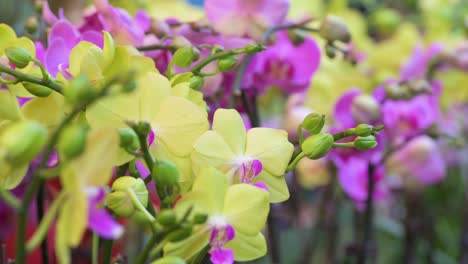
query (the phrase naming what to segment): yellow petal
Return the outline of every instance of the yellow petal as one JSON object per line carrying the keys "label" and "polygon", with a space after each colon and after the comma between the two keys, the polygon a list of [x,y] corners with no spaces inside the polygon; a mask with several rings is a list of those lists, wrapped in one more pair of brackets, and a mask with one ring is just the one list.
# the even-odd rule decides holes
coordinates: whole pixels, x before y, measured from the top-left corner
{"label": "yellow petal", "polygon": [[295,147],[288,141],[286,132],[282,130],[267,128],[253,128],[247,132],[247,140],[246,155],[258,159],[262,162],[263,169],[275,176],[283,175],[287,167]]}
{"label": "yellow petal", "polygon": [[237,184],[229,187],[226,193],[224,204],[224,208],[223,215],[234,228],[235,230],[250,236],[257,235],[265,225],[270,206],[269,201],[269,196],[268,192],[252,185],[246,184]]}
{"label": "yellow petal", "polygon": [[170,96],[161,103],[160,109],[155,119],[151,123],[156,135],[157,140],[161,140],[168,148],[173,153],[178,156],[186,156],[190,154],[194,143],[208,128],[208,124],[207,113],[194,104],[187,100],[179,97]]}
{"label": "yellow petal", "polygon": [[282,202],[288,199],[290,195],[289,192],[287,184],[285,179],[284,176],[276,176],[272,175],[266,171],[264,170],[254,179],[254,183],[258,182],[262,182],[266,184],[270,193],[270,202],[273,203],[277,203]]}
{"label": "yellow petal", "polygon": [[236,230],[235,238],[224,246],[231,249],[234,251],[234,257],[236,261],[248,261],[256,259],[266,255],[267,249],[266,241],[262,233],[258,233],[253,236],[248,236]]}
{"label": "yellow petal", "polygon": [[177,256],[182,258],[188,260],[193,257],[199,252],[206,246],[208,246],[210,233],[209,234],[208,229],[203,226],[199,226],[194,228],[192,235],[188,238],[180,242],[176,243],[168,243],[164,248],[164,256]]}
{"label": "yellow petal", "polygon": [[106,128],[92,129],[89,131],[84,152],[77,158],[70,162],[70,165],[75,175],[81,179],[83,186],[103,186],[108,183],[112,175],[112,169],[115,164],[116,166],[116,153],[119,147],[119,137],[117,131],[114,129]]}
{"label": "yellow petal", "polygon": [[232,166],[232,161],[234,160],[235,156],[231,149],[224,140],[217,132],[213,131],[207,131],[193,144],[194,150],[191,155],[194,168],[194,171],[197,172],[201,168],[207,166],[212,166],[220,170],[225,173],[227,173],[231,170]]}
{"label": "yellow petal", "polygon": [[215,113],[214,118],[213,125],[212,129],[220,134],[230,147],[236,156],[243,155],[245,151],[246,139],[246,132],[244,124],[242,119],[240,115],[236,110],[230,109],[218,109]]}

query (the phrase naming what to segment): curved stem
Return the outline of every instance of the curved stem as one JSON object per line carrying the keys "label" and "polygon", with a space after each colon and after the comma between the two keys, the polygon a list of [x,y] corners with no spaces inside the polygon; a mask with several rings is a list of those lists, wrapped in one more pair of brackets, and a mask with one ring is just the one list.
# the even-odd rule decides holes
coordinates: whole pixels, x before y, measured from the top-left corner
{"label": "curved stem", "polygon": [[99,237],[97,233],[93,232],[92,239],[92,264],[98,264],[99,262]]}
{"label": "curved stem", "polygon": [[247,50],[246,47],[237,49],[222,51],[214,54],[204,59],[193,67],[190,71],[198,75],[202,69],[210,63],[214,61],[232,56],[247,53],[253,53],[258,52],[264,50],[264,46],[260,44],[257,44],[256,46]]}
{"label": "curved stem", "polygon": [[139,51],[144,51],[161,50],[168,50],[172,52],[176,51],[178,47],[170,45],[156,44],[152,44],[154,45],[142,46],[141,46],[135,48]]}
{"label": "curved stem", "polygon": [[0,189],[0,198],[7,204],[11,207],[17,210],[20,208],[21,204],[20,200],[18,199],[10,192],[8,190]]}
{"label": "curved stem", "polygon": [[4,65],[0,64],[0,72],[2,72],[12,76],[18,79],[18,80],[45,86],[57,92],[62,94],[63,92],[63,88],[61,85],[49,78],[47,78],[47,80],[42,79],[23,73],[10,68]]}
{"label": "curved stem", "polygon": [[303,152],[300,153],[300,154],[296,156],[296,157],[288,166],[286,170],[286,173],[294,169],[297,165],[301,159],[305,157],[305,153]]}

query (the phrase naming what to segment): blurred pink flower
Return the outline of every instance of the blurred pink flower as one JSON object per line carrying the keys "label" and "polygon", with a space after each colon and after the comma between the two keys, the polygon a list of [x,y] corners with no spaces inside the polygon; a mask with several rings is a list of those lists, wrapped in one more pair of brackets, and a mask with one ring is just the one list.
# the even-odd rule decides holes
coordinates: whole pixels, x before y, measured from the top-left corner
{"label": "blurred pink flower", "polygon": [[[355,157],[351,157],[350,159],[336,163],[338,171],[338,180],[343,189],[348,196],[353,199],[357,208],[362,209],[368,196],[368,173],[369,161]],[[374,200],[385,200],[389,195],[389,189],[384,177],[384,171],[383,167],[376,167],[373,176],[375,182],[373,196]]]}
{"label": "blurred pink flower", "polygon": [[386,163],[386,168],[389,174],[401,178],[401,182],[405,185],[411,188],[419,187],[434,184],[440,182],[445,176],[446,166],[437,144],[434,140],[427,136],[423,135],[415,138],[410,141],[395,152],[389,157]]}
{"label": "blurred pink flower", "polygon": [[260,38],[263,33],[267,28],[281,24],[284,20],[289,10],[290,2],[289,0],[206,0],[204,6],[206,14],[210,22],[214,25],[215,29],[227,35],[242,36],[248,36],[256,38]]}

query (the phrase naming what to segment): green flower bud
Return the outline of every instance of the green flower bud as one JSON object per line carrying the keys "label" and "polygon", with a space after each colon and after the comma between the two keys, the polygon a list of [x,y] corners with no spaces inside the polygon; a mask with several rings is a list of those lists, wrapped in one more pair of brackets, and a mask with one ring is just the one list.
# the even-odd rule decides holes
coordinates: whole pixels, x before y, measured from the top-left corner
{"label": "green flower bud", "polygon": [[133,125],[132,127],[134,127],[138,135],[142,135],[146,136],[150,133],[151,129],[151,125],[149,123],[145,122],[140,122],[138,123]]}
{"label": "green flower bud", "polygon": [[387,36],[395,32],[396,28],[397,29],[401,22],[401,17],[398,12],[392,9],[385,8],[377,11],[372,14],[370,18],[370,22],[372,27],[376,29],[378,33],[382,35]]}
{"label": "green flower bud", "polygon": [[157,222],[164,226],[171,226],[175,224],[176,224],[177,218],[176,220],[176,215],[174,211],[170,209],[162,209],[164,210],[160,211],[156,218]]}
{"label": "green flower bud", "polygon": [[196,75],[195,75],[191,77],[189,81],[190,83],[190,88],[191,88],[198,91],[201,90],[204,84],[204,78],[200,76]]}
{"label": "green flower bud", "polygon": [[153,174],[152,176],[155,182],[157,187],[160,188],[177,185],[179,180],[179,172],[176,165],[173,163],[169,161],[159,160],[155,165],[153,169]]}
{"label": "green flower bud", "polygon": [[336,16],[331,15],[327,15],[322,21],[319,29],[319,33],[322,37],[330,42],[336,41],[340,41],[346,43],[351,42],[351,34],[348,27],[344,21],[340,18]]}
{"label": "green flower bud", "polygon": [[187,227],[182,227],[170,233],[166,236],[166,238],[169,242],[173,242],[173,243],[182,241],[183,240],[189,237],[192,233],[192,227],[190,226],[185,226]]}
{"label": "green flower bud", "polygon": [[120,141],[120,146],[125,149],[133,151],[136,151],[139,147],[140,149],[140,143],[138,137],[138,136],[134,130],[130,128],[121,128],[123,129],[119,129]]}
{"label": "green flower bud", "polygon": [[27,33],[31,34],[35,34],[37,32],[38,26],[38,22],[36,16],[31,16],[26,20],[24,28]]}
{"label": "green flower bud", "polygon": [[94,98],[97,94],[97,91],[90,81],[86,75],[80,75],[70,81],[68,86],[64,90],[64,94],[66,98],[70,103],[75,104],[80,104],[88,102]]}
{"label": "green flower bud", "polygon": [[61,157],[67,160],[71,160],[79,156],[83,152],[85,148],[88,129],[87,127],[81,124],[73,124],[64,128],[63,132],[60,136],[58,144],[58,151]]}
{"label": "green flower bud", "polygon": [[316,134],[309,137],[305,140],[301,146],[302,149],[305,155],[310,159],[319,159],[323,157],[330,151],[333,146],[334,141],[333,136],[329,133],[319,133],[321,134]]}
{"label": "green flower bud", "polygon": [[191,46],[186,46],[188,47],[182,47],[176,50],[174,54],[173,59],[174,64],[182,68],[188,68],[194,61],[198,60],[200,56],[200,52],[195,47]]}
{"label": "green flower bud", "polygon": [[355,134],[361,137],[366,137],[371,135],[374,133],[374,129],[372,125],[366,124],[359,124],[359,125],[355,127]]}
{"label": "green flower bud", "polygon": [[237,58],[234,56],[230,56],[230,57],[218,60],[218,70],[222,72],[227,72],[231,70],[236,66],[237,62]]}
{"label": "green flower bud", "polygon": [[6,151],[5,157],[6,161],[13,165],[22,165],[31,161],[42,149],[47,142],[48,134],[47,128],[35,121],[19,121],[7,126],[0,135],[0,147],[4,148]]}
{"label": "green flower bud", "polygon": [[354,99],[351,108],[351,113],[354,119],[358,123],[371,123],[380,120],[380,106],[378,102],[371,96],[366,94],[361,94]]}
{"label": "green flower bud", "polygon": [[305,31],[297,30],[288,30],[288,37],[292,43],[296,46],[298,46],[305,42],[306,34],[303,32]]}
{"label": "green flower bud", "polygon": [[359,150],[369,150],[376,147],[378,144],[374,136],[370,135],[370,136],[363,137],[359,137],[354,140],[354,147]]}
{"label": "green flower bud", "polygon": [[325,124],[325,115],[322,114],[312,113],[305,117],[302,123],[302,126],[308,131],[312,134],[315,134],[320,133]]}
{"label": "green flower bud", "polygon": [[193,223],[196,224],[202,224],[206,223],[206,222],[208,219],[208,215],[206,214],[195,214],[193,219]]}
{"label": "green flower bud", "polygon": [[245,51],[247,54],[251,54],[259,52],[265,50],[266,48],[263,44],[253,43],[250,44],[244,47]]}
{"label": "green flower bud", "polygon": [[52,89],[48,87],[41,85],[36,84],[27,82],[23,82],[23,85],[26,90],[33,95],[37,96],[38,97],[46,97],[50,95],[52,93]]}
{"label": "green flower bud", "polygon": [[111,210],[116,214],[123,217],[129,217],[135,214],[137,210],[135,206],[128,193],[129,189],[134,192],[137,198],[142,205],[146,207],[148,203],[148,192],[145,185],[144,181],[139,178],[135,178],[128,176],[123,176],[116,179],[112,186],[113,192],[106,196],[106,201],[107,207]]}
{"label": "green flower bud", "polygon": [[26,49],[17,47],[10,47],[5,50],[5,54],[10,61],[13,65],[20,69],[24,68],[32,61],[32,57],[30,53]]}
{"label": "green flower bud", "polygon": [[180,257],[172,256],[166,256],[153,262],[150,264],[186,264],[186,262],[182,259]]}
{"label": "green flower bud", "polygon": [[336,52],[337,52],[336,48],[330,45],[326,45],[325,48],[325,52],[328,58],[332,59],[336,57]]}

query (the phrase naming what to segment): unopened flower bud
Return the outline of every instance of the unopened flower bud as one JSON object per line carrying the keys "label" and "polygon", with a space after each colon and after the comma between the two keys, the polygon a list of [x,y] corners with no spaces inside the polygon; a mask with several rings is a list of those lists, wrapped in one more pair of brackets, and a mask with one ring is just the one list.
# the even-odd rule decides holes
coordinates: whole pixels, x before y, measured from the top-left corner
{"label": "unopened flower bud", "polygon": [[206,214],[196,214],[195,216],[194,214],[193,223],[196,224],[204,224],[208,219],[208,215]]}
{"label": "unopened flower bud", "polygon": [[34,8],[36,12],[36,13],[41,14],[42,14],[43,10],[43,1],[41,0],[35,0],[34,3]]}
{"label": "unopened flower bud", "polygon": [[177,221],[175,212],[171,209],[162,209],[164,210],[160,211],[156,218],[157,222],[163,226],[171,226],[177,223],[175,222]]}
{"label": "unopened flower bud", "polygon": [[187,68],[194,62],[199,59],[200,55],[200,53],[197,48],[196,48],[192,46],[187,46],[189,47],[182,47],[178,49],[177,50],[174,54],[173,58],[173,62],[178,66],[182,68]]}
{"label": "unopened flower bud", "polygon": [[336,57],[336,52],[337,52],[336,48],[331,45],[326,45],[325,48],[325,54],[326,54],[328,58],[332,59]]}
{"label": "unopened flower bud", "polygon": [[306,36],[307,35],[303,32],[305,31],[297,30],[288,30],[288,37],[293,44],[293,45],[298,46],[304,43]]}
{"label": "unopened flower bud", "polygon": [[422,94],[429,94],[433,91],[432,90],[430,83],[426,80],[422,79],[415,79],[408,81],[407,84],[406,84],[408,88],[410,93],[412,96],[416,96]]}
{"label": "unopened flower bud", "polygon": [[78,123],[79,124],[73,124],[66,127],[64,129],[60,136],[58,144],[58,151],[61,157],[67,160],[73,159],[77,157],[84,151],[86,143],[86,139],[88,130],[88,128],[83,125]]}
{"label": "unopened flower bud", "polygon": [[5,127],[0,135],[0,146],[6,150],[5,158],[10,164],[17,165],[22,165],[32,160],[43,148],[47,141],[48,132],[46,127],[35,121],[21,121],[12,124]]}
{"label": "unopened flower bud", "polygon": [[179,180],[179,172],[176,165],[170,161],[160,160],[155,165],[153,169],[153,174],[152,176],[158,188],[162,188],[164,187],[177,185]]}
{"label": "unopened flower bud", "polygon": [[219,71],[223,72],[227,72],[231,70],[236,66],[237,62],[237,60],[235,56],[230,56],[230,57],[218,60],[218,67]]}
{"label": "unopened flower bud", "polygon": [[267,48],[264,45],[256,43],[251,43],[244,48],[246,53],[249,54],[251,54],[259,52],[264,50]]}
{"label": "unopened flower bud", "polygon": [[32,57],[30,53],[26,49],[18,47],[10,47],[5,50],[5,54],[10,61],[13,65],[20,69],[24,68],[32,61]]}
{"label": "unopened flower bud", "polygon": [[378,103],[371,95],[361,94],[354,99],[351,109],[352,116],[357,123],[372,123],[379,120],[380,116],[380,107]]}
{"label": "unopened flower bud", "polygon": [[331,42],[336,41],[340,41],[346,43],[351,42],[351,34],[345,22],[340,18],[336,16],[332,15],[327,15],[322,21],[319,30],[320,35],[327,40]]}
{"label": "unopened flower bud", "polygon": [[305,129],[312,134],[315,134],[320,133],[325,124],[325,115],[322,114],[312,113],[308,115],[307,115],[303,121],[302,124],[304,128]]}
{"label": "unopened flower bud", "polygon": [[165,21],[158,19],[152,19],[151,24],[150,30],[148,30],[156,36],[156,37],[161,38],[170,34],[170,27]]}
{"label": "unopened flower bud", "polygon": [[80,104],[88,102],[94,98],[97,94],[95,87],[91,83],[86,75],[79,75],[78,77],[74,78],[70,81],[68,86],[64,90],[64,94],[67,100],[71,103],[76,104]]}
{"label": "unopened flower bud", "polygon": [[35,16],[31,16],[25,21],[25,25],[24,28],[26,32],[30,34],[34,34],[36,33],[38,28],[38,24],[37,17]]}
{"label": "unopened flower bud", "polygon": [[23,87],[30,93],[38,97],[46,97],[50,95],[52,91],[52,89],[48,87],[41,85],[27,82],[23,82]]}
{"label": "unopened flower bud", "polygon": [[371,135],[374,133],[374,129],[372,125],[366,124],[359,124],[359,125],[355,127],[355,134],[358,136],[362,137],[366,137]]}
{"label": "unopened flower bud", "polygon": [[198,91],[201,90],[204,84],[204,78],[200,76],[196,75],[195,75],[191,77],[189,81],[190,83],[189,87],[193,89]]}
{"label": "unopened flower bud", "polygon": [[385,8],[377,11],[372,14],[370,18],[371,24],[377,31],[378,33],[382,35],[387,36],[393,33],[397,29],[400,24],[401,20],[401,17],[398,12],[392,9]]}
{"label": "unopened flower bud", "polygon": [[113,192],[107,195],[106,200],[107,207],[111,210],[116,214],[123,217],[129,217],[135,214],[136,210],[137,210],[128,192],[131,191],[134,193],[138,200],[142,205],[146,207],[148,200],[148,192],[145,185],[144,181],[139,178],[135,178],[128,176],[123,176],[116,179],[112,186]]}
{"label": "unopened flower bud", "polygon": [[146,136],[149,135],[149,134],[151,130],[151,125],[149,123],[145,122],[140,122],[136,124],[133,124],[132,126],[135,130],[137,134]]}
{"label": "unopened flower bud", "polygon": [[174,45],[176,47],[189,47],[191,46],[191,42],[189,40],[182,36],[178,36],[173,38],[172,45]]}
{"label": "unopened flower bud", "polygon": [[334,140],[333,136],[329,133],[319,133],[321,134],[316,134],[309,137],[302,143],[301,147],[305,155],[310,159],[319,159],[323,157],[330,151],[333,146]]}
{"label": "unopened flower bud", "polygon": [[186,263],[182,258],[174,256],[166,256],[164,257],[159,259],[151,263],[152,264],[186,264]]}
{"label": "unopened flower bud", "polygon": [[192,233],[192,228],[191,226],[187,226],[178,229],[170,233],[166,236],[167,241],[175,243],[175,242],[179,242],[189,237]]}
{"label": "unopened flower bud", "polygon": [[119,129],[120,141],[120,145],[122,148],[130,150],[135,151],[140,147],[138,136],[133,129],[129,128],[121,128],[123,129]]}
{"label": "unopened flower bud", "polygon": [[375,148],[378,144],[374,136],[373,135],[369,135],[371,136],[359,137],[354,140],[354,147],[359,150],[369,150]]}

